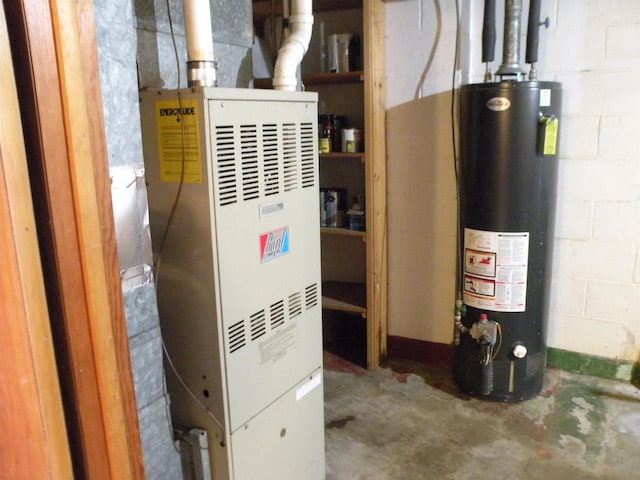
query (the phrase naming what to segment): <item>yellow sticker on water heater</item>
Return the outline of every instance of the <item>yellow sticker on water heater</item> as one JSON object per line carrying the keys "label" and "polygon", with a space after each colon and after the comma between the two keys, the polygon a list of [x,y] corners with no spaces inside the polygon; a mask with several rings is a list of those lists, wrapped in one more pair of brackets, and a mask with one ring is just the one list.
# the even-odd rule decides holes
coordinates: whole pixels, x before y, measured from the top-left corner
{"label": "yellow sticker on water heater", "polygon": [[544,130],[544,134],[543,155],[555,155],[557,147],[558,125],[559,122],[557,118],[549,118],[545,120]]}
{"label": "yellow sticker on water heater", "polygon": [[202,183],[202,163],[200,135],[200,119],[199,104],[197,99],[184,99],[180,102],[176,100],[169,100],[157,101],[155,106],[160,170],[160,178],[162,182]]}

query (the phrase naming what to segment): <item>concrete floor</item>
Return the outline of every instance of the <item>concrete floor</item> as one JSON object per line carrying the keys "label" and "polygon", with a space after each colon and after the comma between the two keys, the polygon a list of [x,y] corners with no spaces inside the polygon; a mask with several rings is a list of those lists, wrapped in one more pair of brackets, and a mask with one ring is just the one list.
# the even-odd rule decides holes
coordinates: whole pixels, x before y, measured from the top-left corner
{"label": "concrete floor", "polygon": [[472,398],[457,391],[446,368],[403,361],[388,361],[382,369],[369,372],[329,354],[325,354],[325,409],[327,480],[482,480],[486,479],[545,480],[640,479],[640,389],[630,384],[551,370],[547,371],[542,393],[536,398],[517,404],[494,403]]}

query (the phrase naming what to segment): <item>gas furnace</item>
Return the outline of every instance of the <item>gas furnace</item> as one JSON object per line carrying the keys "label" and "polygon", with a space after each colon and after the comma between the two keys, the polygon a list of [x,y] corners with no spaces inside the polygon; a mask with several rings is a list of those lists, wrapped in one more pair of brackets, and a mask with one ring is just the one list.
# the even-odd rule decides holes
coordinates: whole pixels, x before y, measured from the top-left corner
{"label": "gas furnace", "polygon": [[324,479],[324,439],[318,186],[317,97],[315,93],[196,87],[179,91],[149,90],[142,95],[143,132],[152,239],[158,268],[158,303],[164,343],[179,377],[166,366],[173,422],[182,426],[206,429],[213,479]]}

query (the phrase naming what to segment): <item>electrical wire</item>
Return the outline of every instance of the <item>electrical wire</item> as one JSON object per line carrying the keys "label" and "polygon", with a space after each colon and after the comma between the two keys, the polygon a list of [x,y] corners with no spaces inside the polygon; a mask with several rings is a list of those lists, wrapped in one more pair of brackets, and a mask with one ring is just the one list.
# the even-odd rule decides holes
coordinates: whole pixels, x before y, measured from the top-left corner
{"label": "electrical wire", "polygon": [[501,348],[503,340],[503,337],[501,325],[497,322],[496,321],[497,329],[498,341],[498,345],[495,349],[495,353],[493,355],[491,359],[494,360],[497,356]]}
{"label": "electrical wire", "polygon": [[[434,41],[431,47],[426,64],[421,74],[414,93],[414,99],[418,99],[422,98],[422,88],[426,80],[428,74],[432,67],[439,44],[442,33],[442,14],[440,4],[437,0],[434,3],[436,22],[436,26],[434,34]],[[422,22],[422,13],[418,15],[420,23]],[[419,3],[421,9],[422,8],[421,3]],[[420,26],[420,30],[422,28],[421,24]]]}
{"label": "electrical wire", "polygon": [[451,109],[450,114],[451,118],[452,140],[454,166],[456,189],[456,207],[457,229],[457,258],[458,292],[461,294],[464,290],[463,274],[464,270],[464,265],[462,253],[463,243],[463,234],[461,222],[461,186],[462,178],[460,174],[460,160],[457,145],[458,139],[456,125],[456,111],[457,105],[456,82],[456,78],[459,65],[460,39],[460,8],[458,0],[454,0],[456,12],[456,19],[455,42],[454,57],[452,73],[451,98]]}
{"label": "electrical wire", "polygon": [[[154,268],[154,276],[157,289],[160,281],[160,268],[165,246],[179,203],[182,193],[185,178],[186,156],[185,125],[182,117],[183,111],[183,101],[180,87],[181,81],[181,75],[180,60],[175,35],[172,14],[171,16],[170,0],[165,0],[174,55],[176,63],[177,79],[177,86],[176,90],[178,102],[178,107],[177,120],[180,124],[181,142],[181,162],[180,177],[176,193],[165,228],[162,235]],[[197,397],[187,384],[179,373],[167,348],[163,338],[161,335],[161,342],[163,351],[168,364],[181,385],[198,406],[203,409],[219,428],[221,432],[222,443],[224,443],[225,435],[225,430],[222,424],[210,410]],[[168,395],[165,375],[163,375],[163,390],[165,395]],[[166,412],[169,424],[171,427],[171,422],[169,410],[169,404],[167,401],[166,408]],[[174,442],[174,449],[180,453]],[[173,430],[170,435],[173,437]]]}

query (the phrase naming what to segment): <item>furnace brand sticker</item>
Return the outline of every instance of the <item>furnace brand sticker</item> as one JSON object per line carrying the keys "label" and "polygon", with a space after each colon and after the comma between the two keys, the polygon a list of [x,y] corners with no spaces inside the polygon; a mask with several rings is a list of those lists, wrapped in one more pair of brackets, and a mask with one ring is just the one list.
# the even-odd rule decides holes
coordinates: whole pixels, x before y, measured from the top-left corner
{"label": "furnace brand sticker", "polygon": [[289,227],[286,226],[279,229],[269,232],[260,235],[260,262],[263,263],[279,257],[288,253],[289,253]]}

